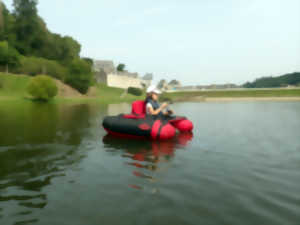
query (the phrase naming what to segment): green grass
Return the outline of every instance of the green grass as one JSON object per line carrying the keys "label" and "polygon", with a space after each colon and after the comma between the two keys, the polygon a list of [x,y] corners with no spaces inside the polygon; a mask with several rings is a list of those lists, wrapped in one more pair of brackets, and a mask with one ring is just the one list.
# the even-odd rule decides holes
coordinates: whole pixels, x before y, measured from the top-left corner
{"label": "green grass", "polygon": [[[123,97],[120,96],[124,93],[124,89],[118,88],[109,87],[103,84],[97,84],[93,87],[95,87],[95,96],[91,97],[68,97],[66,98],[62,96],[58,96],[51,100],[51,103],[64,103],[68,102],[72,103],[81,102],[94,102],[106,104],[113,103],[127,102],[131,102],[138,99],[144,99],[146,96],[139,96],[139,97],[129,94],[127,94]],[[0,73],[0,100],[8,100],[17,99],[28,100],[28,95],[26,91],[26,88],[29,82],[31,77],[26,75],[20,75]]]}
{"label": "green grass", "polygon": [[206,91],[184,92],[180,92],[164,93],[161,97],[161,99],[169,99],[175,101],[182,101],[191,99],[195,97],[212,98],[232,98],[255,97],[259,98],[260,97],[300,97],[300,89],[270,89],[256,90],[258,89],[253,90],[249,89],[250,90],[234,90]]}
{"label": "green grass", "polygon": [[26,95],[26,89],[27,85],[30,80],[30,77],[25,75],[18,75],[10,74],[0,73],[0,96],[8,98],[11,97],[15,97],[13,98],[19,97],[24,98]]}
{"label": "green grass", "polygon": [[121,97],[124,92],[124,89],[119,88],[109,87],[103,84],[98,84],[94,87],[96,87],[96,97],[100,102],[107,103],[127,102],[130,102],[139,99],[144,99],[145,97],[145,95],[140,96],[136,96],[129,94],[127,94],[123,97]]}
{"label": "green grass", "polygon": [[136,96],[129,94],[127,94],[123,97],[121,97],[124,92],[124,89],[119,88],[109,87],[107,85],[103,84],[97,84],[92,87],[96,87],[96,91],[92,97],[83,97],[85,98],[72,97],[64,98],[59,96],[55,98],[55,101],[61,103],[79,103],[77,102],[85,103],[83,102],[93,103],[108,104],[126,102],[132,102],[136,100],[143,99],[145,99],[145,95],[141,96]]}

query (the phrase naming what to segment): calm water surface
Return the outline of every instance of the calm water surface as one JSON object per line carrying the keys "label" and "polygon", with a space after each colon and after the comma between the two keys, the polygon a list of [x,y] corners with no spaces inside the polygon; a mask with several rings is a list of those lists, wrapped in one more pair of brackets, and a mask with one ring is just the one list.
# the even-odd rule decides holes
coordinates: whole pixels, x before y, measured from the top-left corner
{"label": "calm water surface", "polygon": [[26,103],[1,103],[0,112],[0,225],[40,224],[63,225],[127,224],[132,225],[154,224],[237,225],[300,225],[300,102],[233,102],[231,103],[186,103],[172,105],[177,114],[188,116],[194,122],[195,130],[193,134],[178,135],[173,141],[161,142],[126,140],[107,136],[101,125],[103,117],[108,114],[117,114],[129,109],[128,105],[113,105],[106,107],[91,104],[73,105],[45,105]]}

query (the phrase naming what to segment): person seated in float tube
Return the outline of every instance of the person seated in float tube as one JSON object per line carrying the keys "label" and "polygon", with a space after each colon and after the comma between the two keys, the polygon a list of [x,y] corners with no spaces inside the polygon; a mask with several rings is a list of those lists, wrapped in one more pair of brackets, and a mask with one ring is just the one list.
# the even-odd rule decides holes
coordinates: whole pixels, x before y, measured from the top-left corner
{"label": "person seated in float tube", "polygon": [[[180,117],[174,116],[174,112],[168,108],[169,104],[168,103],[164,103],[160,106],[158,102],[159,94],[162,94],[161,93],[156,87],[151,85],[147,90],[147,96],[145,101],[146,107],[146,114],[154,116],[164,117],[161,119],[165,119],[169,121],[171,125],[175,127],[181,132],[189,132],[193,130],[193,123],[184,117]],[[167,112],[163,112],[164,109],[167,109]]]}
{"label": "person seated in float tube", "polygon": [[[164,103],[160,105],[158,102],[159,94],[161,94],[161,90],[160,92],[156,87],[151,85],[147,90],[147,96],[145,101],[146,105],[146,114],[156,116],[168,116],[174,113],[173,112],[173,111],[169,109],[168,108],[169,104],[168,103]],[[162,110],[167,109],[166,113]]]}

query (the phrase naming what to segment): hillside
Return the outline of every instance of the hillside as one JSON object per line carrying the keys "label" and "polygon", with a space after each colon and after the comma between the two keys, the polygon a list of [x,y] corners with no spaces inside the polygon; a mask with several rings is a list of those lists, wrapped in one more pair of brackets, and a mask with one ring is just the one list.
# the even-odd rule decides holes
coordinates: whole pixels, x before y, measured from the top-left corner
{"label": "hillside", "polygon": [[[56,99],[61,100],[76,100],[80,101],[91,100],[98,101],[101,103],[111,103],[127,101],[132,101],[138,98],[138,97],[128,94],[123,97],[121,97],[124,92],[124,89],[116,88],[109,87],[103,84],[98,84],[95,86],[90,87],[89,92],[85,95],[81,94],[75,89],[66,84],[59,80],[55,80],[58,88],[58,94]],[[6,74],[0,72],[0,98],[11,99],[23,99],[27,97],[26,88],[32,76],[24,75]],[[145,98],[143,96],[139,98]]]}
{"label": "hillside", "polygon": [[[0,73],[0,96],[11,97],[23,97],[27,96],[26,89],[31,77],[26,75],[20,75],[10,74]],[[58,88],[58,97],[82,97],[84,96],[74,89],[58,80],[55,80]]]}
{"label": "hillside", "polygon": [[281,87],[285,87],[290,85],[293,86],[300,86],[300,72],[294,72],[296,73],[286,74],[281,76],[275,77],[264,77],[256,79],[254,82],[248,82],[243,85],[246,88],[266,88]]}

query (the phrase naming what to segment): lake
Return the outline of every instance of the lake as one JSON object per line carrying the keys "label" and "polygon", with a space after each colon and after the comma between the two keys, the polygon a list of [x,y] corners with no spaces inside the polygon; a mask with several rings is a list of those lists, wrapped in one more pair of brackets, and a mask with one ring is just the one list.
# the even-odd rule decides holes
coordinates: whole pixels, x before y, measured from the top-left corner
{"label": "lake", "polygon": [[182,225],[186,224],[221,225],[293,225],[300,224],[300,102],[258,102],[180,103],[171,105],[178,115],[185,115],[194,122],[195,129],[193,134],[178,134],[174,140],[161,142],[119,139],[107,135],[101,125],[104,116],[121,113],[131,108],[126,104],[104,106],[96,104],[62,104],[12,103],[0,103],[0,224],[7,225],[33,224],[52,225],[92,225],[99,224],[146,225],[163,224]]}

